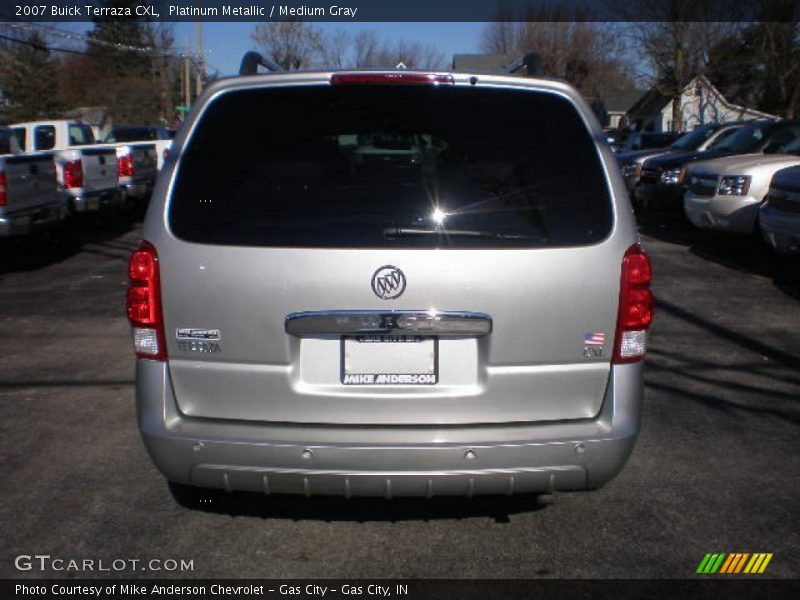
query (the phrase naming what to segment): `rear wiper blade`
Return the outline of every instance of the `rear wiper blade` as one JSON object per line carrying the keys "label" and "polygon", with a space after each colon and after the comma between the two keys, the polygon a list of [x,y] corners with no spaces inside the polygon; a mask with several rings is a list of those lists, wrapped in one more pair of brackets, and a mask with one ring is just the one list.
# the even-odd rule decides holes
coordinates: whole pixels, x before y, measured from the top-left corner
{"label": "rear wiper blade", "polygon": [[463,237],[481,239],[533,241],[544,243],[550,242],[548,237],[536,237],[528,235],[504,233],[491,231],[477,230],[453,229],[433,229],[406,227],[389,227],[383,230],[383,236],[387,238],[439,236],[446,237]]}

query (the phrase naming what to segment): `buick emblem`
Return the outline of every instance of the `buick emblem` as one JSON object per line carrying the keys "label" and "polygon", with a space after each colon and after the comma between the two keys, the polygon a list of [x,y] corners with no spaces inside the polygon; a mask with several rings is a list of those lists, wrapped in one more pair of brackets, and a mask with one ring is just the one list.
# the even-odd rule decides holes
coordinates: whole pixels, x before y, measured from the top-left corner
{"label": "buick emblem", "polygon": [[385,265],[376,270],[372,277],[372,290],[379,298],[387,300],[397,298],[403,294],[406,286],[406,278],[403,272],[397,267],[390,265]]}

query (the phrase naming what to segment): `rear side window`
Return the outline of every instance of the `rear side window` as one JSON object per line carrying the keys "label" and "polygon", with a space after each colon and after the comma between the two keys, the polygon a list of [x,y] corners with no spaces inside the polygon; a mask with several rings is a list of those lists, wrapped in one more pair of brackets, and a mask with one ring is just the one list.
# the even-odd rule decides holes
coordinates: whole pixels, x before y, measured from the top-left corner
{"label": "rear side window", "polygon": [[34,131],[34,141],[36,150],[49,150],[55,147],[55,127],[51,126],[37,126]]}
{"label": "rear side window", "polygon": [[326,85],[239,91],[223,94],[208,107],[183,153],[169,206],[169,223],[174,234],[187,241],[212,244],[290,247],[336,247],[489,248],[587,245],[601,241],[611,232],[613,213],[607,181],[592,136],[572,103],[557,95],[540,92],[456,87]]}
{"label": "rear side window", "polygon": [[752,124],[739,130],[725,141],[717,146],[717,149],[726,151],[735,154],[742,154],[756,152],[763,146],[763,141],[775,130],[775,124],[772,122],[761,122]]}
{"label": "rear side window", "polygon": [[11,147],[12,133],[8,130],[0,130],[0,154],[9,154],[12,152]]}
{"label": "rear side window", "polygon": [[158,139],[157,133],[155,129],[142,127],[132,127],[130,128],[119,128],[113,130],[107,139],[110,142],[131,142],[144,141]]}
{"label": "rear side window", "polygon": [[676,139],[676,136],[672,134],[651,134],[642,137],[641,146],[642,149],[658,148],[666,146]]}
{"label": "rear side window", "polygon": [[713,141],[709,149],[716,149],[721,146],[735,133],[740,129],[738,128],[731,128],[720,133],[717,138]]}
{"label": "rear side window", "polygon": [[798,138],[800,138],[800,126],[784,127],[776,132],[769,141],[767,145],[764,149],[764,153],[791,153],[793,148],[796,146]]}
{"label": "rear side window", "polygon": [[12,128],[11,152],[25,152],[27,148],[27,133],[24,127]]}
{"label": "rear side window", "polygon": [[94,135],[91,126],[83,124],[71,124],[68,129],[69,131],[69,145],[86,145],[95,143]]}

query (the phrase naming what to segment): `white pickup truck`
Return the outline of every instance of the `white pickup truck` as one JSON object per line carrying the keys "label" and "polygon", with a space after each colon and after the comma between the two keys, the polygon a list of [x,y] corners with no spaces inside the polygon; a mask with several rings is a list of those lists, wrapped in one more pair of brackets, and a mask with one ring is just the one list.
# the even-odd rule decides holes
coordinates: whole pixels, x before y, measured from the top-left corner
{"label": "white pickup truck", "polygon": [[14,124],[10,126],[20,151],[31,152],[49,151],[54,155],[58,184],[65,194],[68,210],[73,213],[98,210],[102,207],[120,205],[122,201],[118,180],[117,151],[114,147],[96,144],[92,129],[89,125],[71,120],[49,120]]}
{"label": "white pickup truck", "polygon": [[58,193],[55,164],[52,153],[17,154],[18,150],[11,130],[0,127],[0,238],[26,234],[35,229],[42,228],[56,223],[62,219],[65,211],[62,197]]}
{"label": "white pickup truck", "polygon": [[159,144],[156,140],[142,134],[142,130],[147,131],[148,127],[121,127],[113,129],[103,142],[117,148],[117,155],[119,178],[119,183],[125,203],[143,202],[149,200],[160,168]]}
{"label": "white pickup truck", "polygon": [[106,142],[113,143],[151,142],[155,145],[158,161],[158,170],[160,170],[164,162],[168,157],[171,149],[172,141],[176,134],[176,130],[171,128],[160,126],[125,126],[121,127],[114,127],[106,138]]}

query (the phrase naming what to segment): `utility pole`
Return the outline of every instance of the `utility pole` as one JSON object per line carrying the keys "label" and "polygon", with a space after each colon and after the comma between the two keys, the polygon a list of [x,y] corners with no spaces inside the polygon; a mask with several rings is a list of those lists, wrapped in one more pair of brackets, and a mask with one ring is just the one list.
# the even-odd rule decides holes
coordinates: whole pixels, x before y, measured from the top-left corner
{"label": "utility pole", "polygon": [[[202,21],[196,21],[195,24],[196,46],[196,59],[197,63],[196,72],[196,96],[199,96],[202,91],[203,81],[205,75],[204,62],[203,37]],[[195,0],[195,6],[199,9],[201,4],[201,0]],[[198,14],[200,14],[201,10],[197,10]]]}
{"label": "utility pole", "polygon": [[184,91],[184,106],[188,108],[191,104],[191,86],[190,63],[190,53],[189,38],[187,34],[185,41],[185,49],[183,58],[184,64],[184,70],[183,68],[185,86]]}

